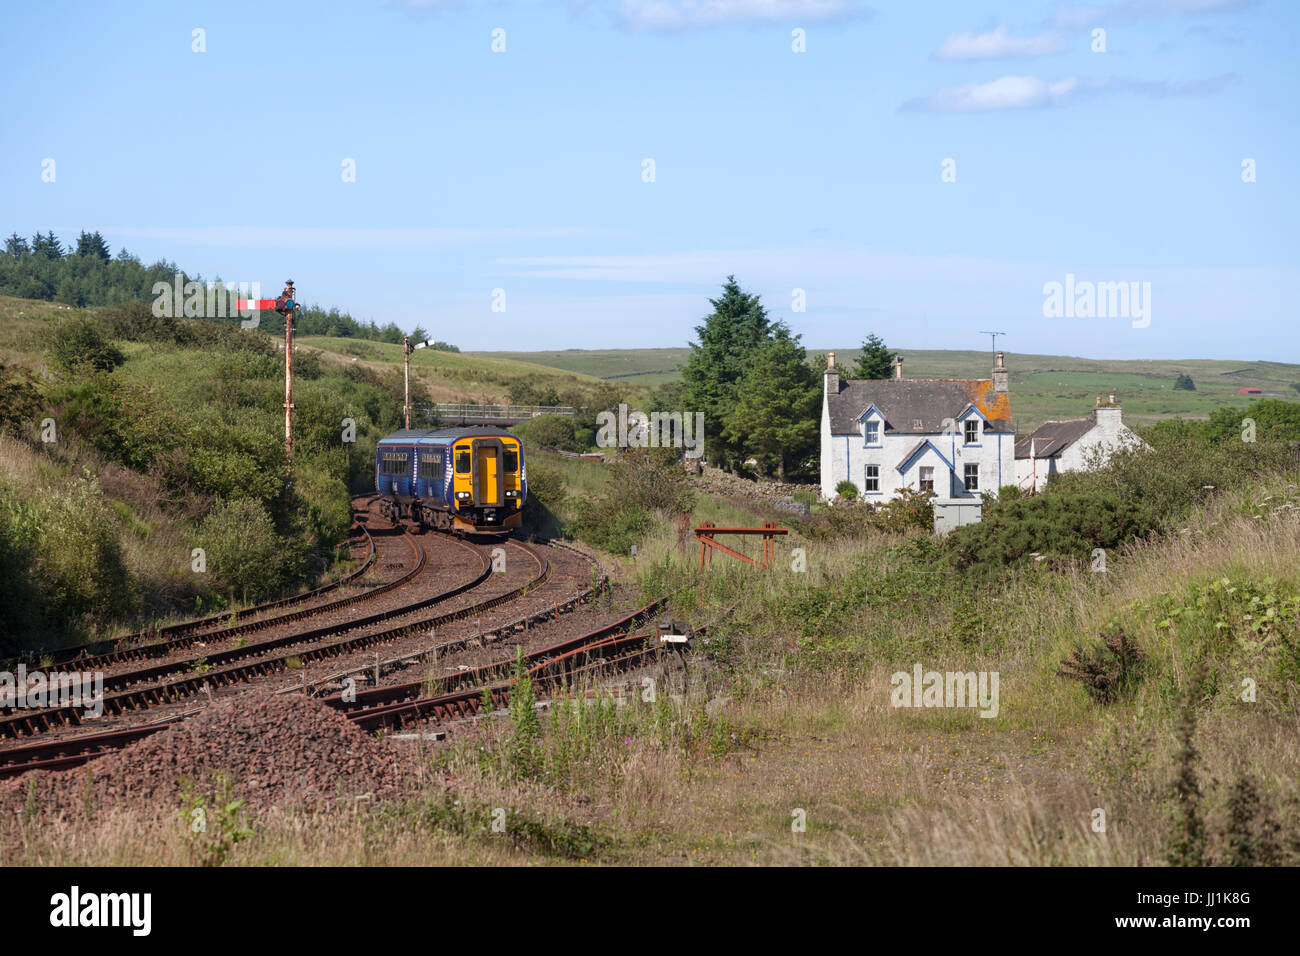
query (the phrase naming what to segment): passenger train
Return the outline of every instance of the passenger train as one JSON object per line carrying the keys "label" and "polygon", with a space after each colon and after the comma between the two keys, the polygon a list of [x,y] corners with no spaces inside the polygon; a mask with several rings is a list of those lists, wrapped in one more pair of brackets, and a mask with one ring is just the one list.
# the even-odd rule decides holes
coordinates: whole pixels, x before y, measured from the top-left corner
{"label": "passenger train", "polygon": [[528,493],[523,447],[518,437],[505,430],[488,427],[462,426],[430,430],[408,429],[392,433],[378,441],[375,467],[376,489],[381,497],[381,513],[396,525],[408,520],[420,527],[475,534],[506,534],[522,524],[522,508]]}

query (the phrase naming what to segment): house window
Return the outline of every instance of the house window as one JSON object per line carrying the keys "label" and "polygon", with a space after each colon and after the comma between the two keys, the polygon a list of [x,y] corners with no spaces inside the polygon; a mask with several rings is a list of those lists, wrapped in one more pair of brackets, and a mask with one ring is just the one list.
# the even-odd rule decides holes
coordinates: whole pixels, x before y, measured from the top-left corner
{"label": "house window", "polygon": [[877,421],[866,421],[864,424],[864,435],[865,443],[869,445],[879,444],[879,431],[880,423]]}
{"label": "house window", "polygon": [[864,488],[864,492],[871,493],[879,492],[879,465],[869,464],[865,465]]}
{"label": "house window", "polygon": [[931,466],[923,466],[919,468],[919,487],[921,491],[934,491],[934,468]]}
{"label": "house window", "polygon": [[964,477],[965,489],[968,491],[979,491],[979,468],[978,464],[965,464],[964,469]]}
{"label": "house window", "polygon": [[979,440],[979,420],[976,418],[970,418],[964,423],[965,431],[965,444],[977,444]]}

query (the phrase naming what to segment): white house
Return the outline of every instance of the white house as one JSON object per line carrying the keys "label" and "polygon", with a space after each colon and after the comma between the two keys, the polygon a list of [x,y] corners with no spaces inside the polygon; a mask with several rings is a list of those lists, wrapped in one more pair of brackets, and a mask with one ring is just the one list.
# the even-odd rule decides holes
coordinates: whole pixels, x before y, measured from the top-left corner
{"label": "white house", "polygon": [[1017,442],[1015,448],[1016,483],[1023,491],[1038,491],[1053,475],[1066,471],[1084,469],[1103,462],[1118,448],[1133,445],[1146,447],[1146,443],[1122,422],[1120,405],[1113,393],[1105,403],[1099,395],[1090,417],[1071,420],[1046,422],[1029,435]]}
{"label": "white house", "polygon": [[1015,480],[1014,435],[1003,352],[998,352],[990,380],[911,380],[902,378],[902,357],[896,358],[894,378],[879,380],[841,380],[833,352],[828,356],[821,424],[821,494],[833,499],[837,484],[847,479],[857,487],[860,496],[869,501],[887,501],[904,488],[933,491],[940,499],[975,499]]}

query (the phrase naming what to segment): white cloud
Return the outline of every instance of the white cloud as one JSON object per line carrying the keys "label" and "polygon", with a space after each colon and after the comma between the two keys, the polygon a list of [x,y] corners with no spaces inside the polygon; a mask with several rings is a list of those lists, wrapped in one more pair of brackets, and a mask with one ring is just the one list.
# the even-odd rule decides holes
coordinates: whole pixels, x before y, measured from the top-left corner
{"label": "white cloud", "polygon": [[940,59],[964,60],[1027,57],[1034,57],[1062,51],[1065,46],[1060,36],[1052,34],[1024,37],[1011,36],[1005,26],[999,26],[993,31],[981,34],[963,33],[949,36],[934,55]]}
{"label": "white cloud", "polygon": [[959,112],[1038,108],[1064,104],[1078,87],[1077,78],[1069,77],[1051,83],[1035,76],[1006,76],[987,83],[966,84],[944,88],[933,95],[905,103],[905,108],[926,111]]}
{"label": "white cloud", "polygon": [[1256,0],[1123,0],[1109,4],[1091,4],[1061,3],[1055,11],[1054,22],[1059,26],[1069,28],[1082,28],[1102,25],[1106,22],[1130,22],[1136,20],[1177,15],[1192,16],[1200,14],[1223,13],[1256,5]]}
{"label": "white cloud", "polygon": [[859,0],[623,0],[620,15],[621,23],[633,29],[651,31],[666,31],[740,23],[764,23],[781,22],[797,26],[802,24],[864,15],[869,12]]}
{"label": "white cloud", "polygon": [[156,239],[215,246],[235,246],[346,249],[360,247],[461,245],[498,241],[607,237],[612,234],[605,230],[576,227],[524,228],[473,228],[427,227],[396,228],[227,226],[217,227],[110,227],[100,230],[107,235],[118,237]]}

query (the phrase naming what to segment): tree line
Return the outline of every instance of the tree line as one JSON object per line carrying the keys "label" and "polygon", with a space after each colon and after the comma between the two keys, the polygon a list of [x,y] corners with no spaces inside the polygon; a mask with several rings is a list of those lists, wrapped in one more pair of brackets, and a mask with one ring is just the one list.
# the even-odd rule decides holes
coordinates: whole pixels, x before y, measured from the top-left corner
{"label": "tree line", "polygon": [[[810,362],[806,350],[784,322],[771,320],[758,296],[744,291],[732,276],[726,278],[721,297],[709,300],[714,310],[696,329],[697,341],[690,343],[691,353],[684,368],[682,384],[661,387],[654,402],[658,408],[676,407],[705,413],[706,458],[714,465],[735,469],[749,461],[756,462],[760,471],[782,479],[816,475],[819,450],[821,382],[819,371],[827,367],[824,355]],[[871,335],[864,341],[857,365],[850,377],[865,379],[890,377],[895,356],[876,335]]]}
{"label": "tree line", "polygon": [[[81,231],[75,244],[66,245],[51,231],[34,235],[30,240],[14,233],[4,241],[4,254],[0,256],[0,295],[61,303],[81,308],[117,305],[133,301],[152,302],[155,283],[173,283],[176,273],[182,275],[182,282],[204,281],[201,275],[190,275],[174,263],[164,259],[148,265],[123,248],[115,256],[101,233]],[[406,333],[393,322],[380,326],[372,320],[364,323],[334,307],[327,310],[313,304],[297,311],[298,334],[346,337],[401,344]],[[263,312],[260,327],[271,333],[283,332],[283,318],[272,312]],[[410,332],[413,341],[424,341],[429,335],[418,326]],[[457,347],[438,341],[432,347],[457,352]]]}

